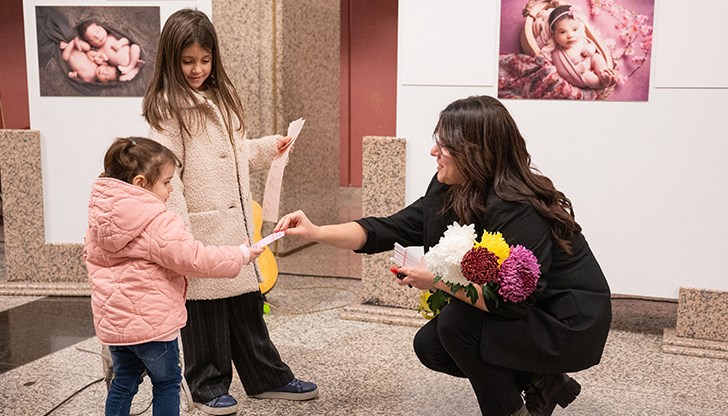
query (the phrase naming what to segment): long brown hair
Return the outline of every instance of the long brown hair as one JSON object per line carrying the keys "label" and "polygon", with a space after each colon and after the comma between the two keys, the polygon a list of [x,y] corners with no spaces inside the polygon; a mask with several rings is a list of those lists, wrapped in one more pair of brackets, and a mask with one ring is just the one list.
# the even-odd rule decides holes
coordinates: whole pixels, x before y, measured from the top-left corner
{"label": "long brown hair", "polygon": [[208,17],[201,10],[183,9],[172,14],[166,22],[161,33],[153,78],[143,100],[143,116],[153,128],[160,129],[163,122],[174,117],[179,124],[181,132],[191,136],[191,122],[198,128],[204,126],[204,115],[195,96],[195,92],[188,84],[183,74],[181,60],[182,50],[197,44],[212,55],[212,65],[210,74],[203,85],[213,93],[220,108],[228,133],[232,138],[233,130],[244,131],[244,122],[243,107],[236,90],[226,73],[221,60],[218,39],[215,29]]}
{"label": "long brown hair", "polygon": [[444,211],[452,210],[460,220],[469,223],[474,222],[487,211],[486,202],[488,194],[491,190],[500,198],[507,201],[528,203],[550,223],[552,236],[560,247],[571,253],[570,239],[582,230],[576,222],[571,202],[563,193],[555,188],[551,180],[531,166],[531,157],[527,150],[525,141],[508,111],[497,99],[487,96],[473,96],[452,102],[442,111],[435,131],[442,146],[447,148],[465,178],[464,184],[452,185],[445,199]]}

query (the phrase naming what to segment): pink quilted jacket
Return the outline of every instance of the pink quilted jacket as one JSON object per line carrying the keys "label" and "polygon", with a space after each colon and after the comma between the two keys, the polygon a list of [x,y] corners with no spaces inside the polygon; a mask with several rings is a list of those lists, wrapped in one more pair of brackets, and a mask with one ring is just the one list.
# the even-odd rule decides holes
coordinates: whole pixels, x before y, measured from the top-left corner
{"label": "pink quilted jacket", "polygon": [[151,191],[111,178],[98,178],[93,185],[89,205],[88,229],[85,238],[84,257],[92,293],[92,306],[96,333],[101,343],[115,345],[131,345],[156,340],[172,339],[176,333],[186,322],[185,298],[187,287],[186,275],[193,277],[237,277],[244,262],[243,252],[236,246],[206,246],[194,240],[179,216],[167,210],[166,205]]}

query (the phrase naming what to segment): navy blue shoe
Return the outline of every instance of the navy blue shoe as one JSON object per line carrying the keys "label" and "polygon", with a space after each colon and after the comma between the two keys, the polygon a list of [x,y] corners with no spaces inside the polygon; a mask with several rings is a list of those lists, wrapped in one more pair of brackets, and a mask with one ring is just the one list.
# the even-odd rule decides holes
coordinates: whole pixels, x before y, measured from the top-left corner
{"label": "navy blue shoe", "polygon": [[314,383],[303,381],[295,378],[283,386],[263,393],[251,396],[260,399],[274,399],[295,400],[300,401],[313,399],[318,397],[318,389],[316,384]]}
{"label": "navy blue shoe", "polygon": [[205,403],[194,403],[194,406],[206,414],[219,416],[220,415],[228,415],[235,414],[238,410],[238,403],[235,398],[227,394],[217,397]]}

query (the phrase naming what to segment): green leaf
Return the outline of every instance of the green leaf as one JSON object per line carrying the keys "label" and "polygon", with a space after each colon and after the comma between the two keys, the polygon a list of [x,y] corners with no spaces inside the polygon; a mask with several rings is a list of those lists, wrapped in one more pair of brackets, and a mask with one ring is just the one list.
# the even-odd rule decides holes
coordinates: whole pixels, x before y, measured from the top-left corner
{"label": "green leaf", "polygon": [[446,282],[446,283],[449,287],[451,291],[451,294],[454,294],[458,292],[459,290],[464,288],[464,286],[458,283],[454,283]]}
{"label": "green leaf", "polygon": [[487,283],[486,285],[482,286],[482,289],[485,300],[486,299],[497,302],[498,298],[497,293],[498,288],[495,283]]}
{"label": "green leaf", "polygon": [[469,284],[465,289],[466,296],[470,299],[472,305],[475,305],[478,299],[478,292],[475,286],[471,284]]}
{"label": "green leaf", "polygon": [[450,302],[452,298],[450,295],[445,292],[440,290],[436,290],[427,300],[428,305],[433,313],[435,315],[439,314],[442,308]]}
{"label": "green leaf", "polygon": [[498,294],[499,284],[491,282],[483,286],[482,287],[484,298],[495,302],[495,307],[497,308],[500,302],[500,298]]}

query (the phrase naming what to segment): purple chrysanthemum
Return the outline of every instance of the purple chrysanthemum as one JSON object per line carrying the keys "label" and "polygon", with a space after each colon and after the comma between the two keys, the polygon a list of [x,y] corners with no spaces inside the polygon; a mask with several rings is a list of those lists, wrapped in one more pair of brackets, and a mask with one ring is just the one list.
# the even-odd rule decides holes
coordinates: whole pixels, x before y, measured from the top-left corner
{"label": "purple chrysanthemum", "polygon": [[495,282],[498,277],[498,259],[496,255],[487,249],[483,248],[471,248],[463,257],[461,263],[461,270],[464,277],[470,282],[482,285],[491,282]]}
{"label": "purple chrysanthemum", "polygon": [[540,269],[537,258],[530,250],[522,246],[518,245],[511,249],[510,256],[502,263],[498,277],[499,279],[500,287],[498,292],[504,300],[512,302],[520,302],[524,300],[535,290],[537,281],[540,275]]}

